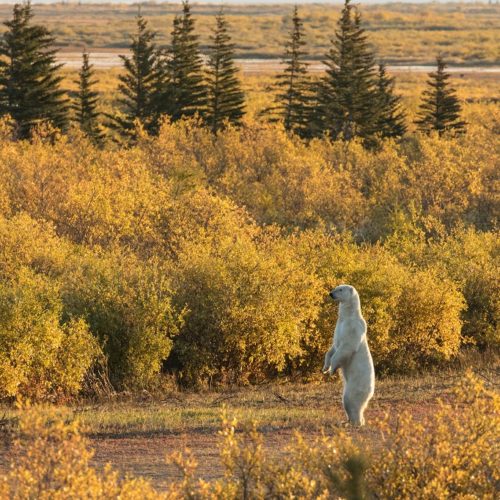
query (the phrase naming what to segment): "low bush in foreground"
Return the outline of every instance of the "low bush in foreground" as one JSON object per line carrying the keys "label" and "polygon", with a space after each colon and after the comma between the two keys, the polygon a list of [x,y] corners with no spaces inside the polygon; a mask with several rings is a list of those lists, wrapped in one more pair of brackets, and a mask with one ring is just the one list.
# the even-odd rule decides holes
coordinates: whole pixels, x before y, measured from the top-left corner
{"label": "low bush in foreground", "polygon": [[182,480],[173,482],[163,491],[157,491],[145,480],[130,478],[121,479],[109,466],[99,472],[89,464],[92,454],[75,421],[69,421],[56,410],[44,411],[33,409],[23,412],[13,451],[15,458],[9,471],[0,481],[0,499],[25,498],[109,498],[132,499],[155,498],[223,498],[232,499],[277,498],[418,499],[473,498],[494,499],[500,485],[500,476],[497,465],[500,458],[500,447],[497,440],[500,429],[500,398],[497,392],[488,389],[470,372],[456,388],[452,402],[442,403],[436,411],[418,421],[407,414],[396,416],[396,421],[385,420],[377,424],[380,446],[369,451],[361,435],[354,431],[349,434],[340,428],[331,429],[325,435],[310,442],[298,434],[281,456],[271,458],[263,447],[264,438],[254,424],[238,426],[236,421],[223,415],[220,453],[224,474],[222,479],[209,482],[196,479],[196,460],[189,452],[172,454],[169,459],[182,473]]}

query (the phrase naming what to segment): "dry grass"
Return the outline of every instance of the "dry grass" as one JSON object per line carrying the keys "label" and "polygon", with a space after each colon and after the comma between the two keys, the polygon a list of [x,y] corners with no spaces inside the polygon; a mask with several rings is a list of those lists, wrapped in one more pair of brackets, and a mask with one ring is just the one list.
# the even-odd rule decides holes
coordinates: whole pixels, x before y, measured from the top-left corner
{"label": "dry grass", "polygon": [[[372,43],[382,59],[394,63],[431,63],[439,52],[453,64],[499,64],[500,40],[497,33],[500,25],[500,5],[450,3],[365,5],[361,2],[363,18]],[[45,5],[36,4],[34,8],[37,20],[53,30],[60,47],[66,50],[85,47],[92,48],[121,49],[128,46],[130,34],[134,31],[134,19],[137,14],[137,5],[60,3]],[[284,40],[290,27],[291,5],[225,5],[225,10],[232,27],[237,54],[241,57],[274,57],[282,55]],[[310,57],[318,59],[323,56],[333,33],[341,5],[302,5],[301,11],[307,36]],[[173,17],[180,12],[180,3],[148,3],[141,6],[142,13],[158,33],[159,44],[164,45],[168,43]],[[211,28],[219,5],[215,4],[193,4],[192,10],[197,22],[197,29],[201,37],[202,49],[206,49]],[[12,5],[0,5],[0,18],[6,19],[10,17]]]}
{"label": "dry grass", "polygon": [[[242,423],[255,421],[265,437],[265,446],[272,455],[281,456],[296,431],[300,431],[308,440],[324,434],[335,434],[345,419],[341,405],[341,385],[338,375],[331,380],[319,375],[316,380],[305,383],[287,381],[259,386],[230,388],[219,391],[185,392],[172,389],[155,395],[144,392],[139,395],[117,394],[110,400],[97,403],[80,404],[69,408],[70,412],[79,418],[95,450],[94,464],[102,468],[108,461],[123,474],[128,473],[149,478],[157,488],[180,476],[178,469],[165,465],[165,456],[171,452],[190,448],[199,462],[198,475],[206,479],[218,478],[222,473],[219,453],[221,412],[224,407]],[[475,353],[461,358],[452,368],[417,376],[383,378],[377,382],[376,393],[366,412],[367,425],[360,430],[353,429],[349,431],[372,448],[380,446],[380,436],[374,424],[388,414],[394,417],[406,410],[418,421],[437,409],[440,400],[452,399],[452,391],[468,366],[476,366],[476,372],[490,388],[498,389],[498,376],[500,372],[500,360],[498,354],[492,353],[485,355]],[[5,422],[14,422],[19,411],[5,407],[2,411]],[[9,461],[9,449],[6,444],[0,450],[0,472]]]}
{"label": "dry grass", "polygon": [[[274,77],[277,71],[269,71],[264,64],[259,72],[259,67],[253,67],[250,72],[242,71],[242,85],[246,95],[248,115],[253,118],[272,105],[274,93]],[[498,74],[473,71],[461,73],[454,73],[452,78],[453,84],[457,89],[457,94],[462,101],[473,103],[500,97],[500,83]],[[416,112],[427,77],[426,73],[404,70],[392,72],[396,79],[396,92],[402,96],[405,107],[409,110],[410,119]],[[116,105],[118,81],[118,76],[121,72],[120,68],[96,69],[96,78],[98,82],[96,89],[100,94],[100,106],[102,111],[110,113]],[[63,87],[70,91],[76,91],[77,70],[66,69],[63,73],[65,78]]]}

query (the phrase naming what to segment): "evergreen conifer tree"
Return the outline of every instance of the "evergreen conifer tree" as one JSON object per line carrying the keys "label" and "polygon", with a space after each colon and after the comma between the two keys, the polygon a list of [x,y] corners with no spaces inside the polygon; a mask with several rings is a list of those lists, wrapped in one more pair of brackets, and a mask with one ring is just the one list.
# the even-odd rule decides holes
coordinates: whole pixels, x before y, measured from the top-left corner
{"label": "evergreen conifer tree", "polygon": [[377,133],[382,137],[401,137],[406,131],[405,118],[405,114],[401,107],[401,98],[394,94],[394,78],[389,76],[386,71],[384,64],[379,64],[378,75],[376,91],[377,92],[376,109],[377,116],[376,129]]}
{"label": "evergreen conifer tree", "polygon": [[420,107],[420,112],[416,121],[419,130],[426,132],[436,130],[441,136],[445,131],[464,132],[466,123],[460,119],[461,107],[457,97],[455,89],[451,86],[449,81],[450,75],[445,72],[446,64],[440,56],[437,59],[437,71],[429,73],[428,87],[423,94],[423,101]]}
{"label": "evergreen conifer tree", "polygon": [[211,37],[211,44],[209,48],[207,94],[206,122],[215,135],[224,125],[225,121],[235,124],[239,124],[244,112],[244,95],[237,75],[238,71],[233,60],[234,54],[234,45],[231,41],[226,20],[221,9],[216,18],[216,26]]}
{"label": "evergreen conifer tree", "polygon": [[203,72],[203,62],[199,50],[198,36],[194,32],[194,21],[191,14],[189,1],[183,0],[183,12],[181,16],[176,16],[173,23],[173,30],[171,36],[171,45],[169,49],[167,65],[168,79],[162,98],[160,109],[162,113],[169,114],[173,122],[184,116],[192,116],[197,113],[202,115],[206,112],[207,96],[207,90]]}
{"label": "evergreen conifer tree", "polygon": [[133,135],[136,126],[135,122],[139,121],[146,130],[150,131],[155,128],[157,116],[156,101],[156,93],[158,89],[159,70],[160,66],[159,53],[154,42],[156,34],[149,29],[146,21],[139,12],[137,19],[137,31],[131,42],[131,56],[121,56],[126,73],[119,76],[120,83],[118,88],[121,95],[118,101],[122,105],[123,115],[113,116],[111,126],[120,131],[121,135],[129,136]]}
{"label": "evergreen conifer tree", "polygon": [[277,105],[274,109],[283,121],[285,129],[294,132],[303,137],[310,135],[310,124],[311,98],[310,87],[307,76],[307,64],[303,61],[306,54],[304,47],[306,43],[304,39],[303,23],[298,13],[298,7],[295,6],[292,19],[293,25],[289,39],[286,44],[285,55],[283,59],[285,66],[283,73],[277,76],[277,83],[279,90],[276,99]]}
{"label": "evergreen conifer tree", "polygon": [[73,107],[75,114],[75,120],[79,125],[80,129],[90,138],[100,145],[104,137],[99,124],[99,112],[97,111],[98,93],[93,90],[93,86],[97,83],[94,79],[94,74],[93,67],[89,62],[89,55],[85,50],[82,55],[82,66],[79,73],[78,85],[78,89]]}
{"label": "evergreen conifer tree", "polygon": [[56,64],[56,51],[53,47],[55,38],[44,26],[32,24],[33,12],[29,2],[22,5],[18,4],[14,6],[12,19],[4,23],[7,28],[0,41],[0,114],[4,115],[9,114],[17,124],[17,136],[22,139],[29,138],[36,125],[47,122],[62,130],[66,128],[68,121],[68,101],[60,87],[62,77],[57,73],[63,64]]}
{"label": "evergreen conifer tree", "polygon": [[327,67],[326,73],[320,84],[318,94],[318,104],[315,114],[315,119],[319,132],[327,133],[334,139],[340,136],[347,140],[351,139],[357,136],[367,139],[376,133],[376,114],[373,104],[376,95],[374,57],[372,52],[368,45],[364,30],[361,26],[361,18],[359,12],[351,5],[350,0],[345,0],[335,37],[332,41],[332,46],[324,62]]}

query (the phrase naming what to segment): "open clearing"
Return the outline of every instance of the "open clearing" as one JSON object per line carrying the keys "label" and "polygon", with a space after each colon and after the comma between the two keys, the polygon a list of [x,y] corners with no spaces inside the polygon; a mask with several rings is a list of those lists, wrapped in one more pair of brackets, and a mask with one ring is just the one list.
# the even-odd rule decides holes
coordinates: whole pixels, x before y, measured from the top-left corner
{"label": "open clearing", "polygon": [[[230,389],[219,392],[168,392],[157,398],[145,392],[139,398],[119,393],[111,402],[83,405],[72,408],[85,427],[95,453],[93,463],[99,467],[109,463],[122,474],[132,474],[150,479],[156,487],[163,487],[169,480],[180,477],[179,471],[165,461],[170,453],[189,448],[198,461],[198,475],[204,479],[211,479],[221,476],[222,472],[218,448],[221,439],[219,435],[221,411],[225,406],[229,416],[236,416],[239,422],[256,421],[264,437],[265,447],[272,458],[287,452],[286,448],[297,430],[308,439],[337,432],[344,419],[341,403],[341,386],[339,378],[329,381],[322,380],[305,384],[294,383],[274,384],[246,388]],[[367,449],[377,448],[380,437],[375,423],[389,413],[394,425],[394,415],[408,410],[417,420],[434,411],[441,401],[450,400],[452,389],[461,376],[458,372],[444,372],[437,375],[428,375],[416,378],[390,378],[378,382],[375,396],[366,412],[367,426],[360,430],[349,430],[357,439],[367,443]],[[500,370],[497,364],[479,372],[487,385],[494,385]],[[5,439],[0,456],[0,469],[5,470],[9,461],[9,447]],[[3,409],[6,416],[14,416],[15,410]]]}
{"label": "open clearing", "polygon": [[[498,34],[500,23],[500,5],[489,3],[429,3],[419,4],[395,3],[376,5],[361,3],[363,25],[379,57],[389,64],[432,64],[439,52],[451,65],[472,66],[499,65],[500,41]],[[36,20],[54,32],[58,47],[66,51],[80,52],[85,47],[90,51],[120,51],[130,46],[130,35],[136,31],[137,4],[111,4],[65,2],[47,4],[35,3],[34,8]],[[292,4],[232,4],[223,5],[238,58],[276,58],[282,55],[291,24]],[[306,49],[311,59],[321,59],[328,48],[340,14],[341,3],[300,5],[307,43]],[[181,11],[180,3],[160,3],[146,2],[141,5],[141,12],[157,35],[156,41],[161,48],[169,45],[173,19]],[[221,5],[217,2],[207,4],[202,2],[191,5],[203,54],[207,52],[215,16]],[[11,16],[12,4],[0,4],[0,17],[4,20]],[[6,28],[0,25],[0,32]]]}

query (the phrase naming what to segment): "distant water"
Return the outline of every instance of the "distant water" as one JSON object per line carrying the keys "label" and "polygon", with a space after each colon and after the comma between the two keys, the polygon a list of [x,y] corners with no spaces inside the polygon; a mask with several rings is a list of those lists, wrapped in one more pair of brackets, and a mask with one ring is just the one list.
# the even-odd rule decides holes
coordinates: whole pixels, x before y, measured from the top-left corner
{"label": "distant water", "polygon": [[[280,59],[236,59],[236,62],[245,73],[257,73],[277,71],[281,68],[282,64]],[[119,56],[119,52],[107,52],[103,51],[95,52],[90,51],[90,61],[96,69],[102,69],[113,68],[122,66],[122,62]],[[446,69],[451,73],[465,73],[470,72],[493,73],[500,73],[500,66],[456,66]],[[58,61],[65,64],[66,67],[75,69],[81,67],[81,52],[59,52]],[[389,65],[387,70],[402,72],[423,72],[427,73],[435,69],[435,66],[427,65]],[[318,61],[310,61],[308,69],[312,72],[319,72],[325,69],[324,65]],[[125,50],[121,53],[126,54]]]}

